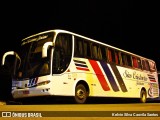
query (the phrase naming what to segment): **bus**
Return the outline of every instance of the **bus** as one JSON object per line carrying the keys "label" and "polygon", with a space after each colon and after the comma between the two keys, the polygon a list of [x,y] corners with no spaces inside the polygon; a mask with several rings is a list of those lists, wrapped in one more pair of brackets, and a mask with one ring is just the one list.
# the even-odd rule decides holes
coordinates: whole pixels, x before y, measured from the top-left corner
{"label": "bus", "polygon": [[59,29],[54,29],[52,30],[44,31],[27,37],[21,40],[21,47],[19,53],[14,51],[9,51],[4,53],[2,57],[2,65],[5,65],[6,61],[9,56],[14,56],[14,61],[12,66],[12,88],[11,93],[14,99],[25,98],[25,99],[33,97],[58,96],[68,97],[72,97],[77,104],[81,104],[85,103],[89,98],[98,97],[105,98],[109,97],[116,98],[135,98],[139,100],[139,102],[144,103],[146,102],[148,98],[155,98],[159,97],[159,90],[158,75],[155,61],[110,45],[70,31]]}

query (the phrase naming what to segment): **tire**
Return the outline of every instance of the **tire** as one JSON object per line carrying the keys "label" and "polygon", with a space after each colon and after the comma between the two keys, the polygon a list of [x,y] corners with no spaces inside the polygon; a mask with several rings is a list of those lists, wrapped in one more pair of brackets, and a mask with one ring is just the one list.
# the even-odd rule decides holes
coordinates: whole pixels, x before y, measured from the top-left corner
{"label": "tire", "polygon": [[88,93],[84,85],[82,84],[78,84],[76,87],[75,91],[75,95],[74,99],[76,103],[81,104],[82,104],[86,103],[88,95]]}
{"label": "tire", "polygon": [[142,89],[140,95],[140,102],[142,103],[146,103],[147,99],[147,95],[145,90]]}

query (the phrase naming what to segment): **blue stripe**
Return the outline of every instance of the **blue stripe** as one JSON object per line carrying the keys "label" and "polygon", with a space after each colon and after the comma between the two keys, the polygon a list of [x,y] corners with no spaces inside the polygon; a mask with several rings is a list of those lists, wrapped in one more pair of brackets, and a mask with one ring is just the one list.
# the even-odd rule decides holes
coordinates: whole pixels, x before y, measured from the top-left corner
{"label": "blue stripe", "polygon": [[107,64],[105,63],[107,62],[101,61],[100,62],[100,63],[109,81],[113,90],[115,91],[119,91],[119,89],[115,80]]}
{"label": "blue stripe", "polygon": [[88,66],[86,65],[75,63],[76,66],[84,67],[88,68]]}

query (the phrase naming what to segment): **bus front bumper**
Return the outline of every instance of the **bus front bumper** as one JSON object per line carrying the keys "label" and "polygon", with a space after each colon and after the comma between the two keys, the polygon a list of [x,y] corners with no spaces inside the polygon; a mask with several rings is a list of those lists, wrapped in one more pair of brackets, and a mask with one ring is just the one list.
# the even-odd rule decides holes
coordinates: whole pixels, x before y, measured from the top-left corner
{"label": "bus front bumper", "polygon": [[12,90],[12,94],[13,98],[20,98],[31,97],[42,96],[46,96],[51,95],[50,90],[50,88],[32,88],[28,89],[29,88],[25,89],[16,89]]}

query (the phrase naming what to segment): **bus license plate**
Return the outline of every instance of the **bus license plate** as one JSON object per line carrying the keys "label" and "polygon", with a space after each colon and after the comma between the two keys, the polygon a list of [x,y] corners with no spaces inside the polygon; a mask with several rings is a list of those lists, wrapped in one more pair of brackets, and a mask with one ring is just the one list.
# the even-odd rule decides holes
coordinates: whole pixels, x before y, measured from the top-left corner
{"label": "bus license plate", "polygon": [[27,90],[22,92],[24,93],[22,94],[29,94],[29,91]]}

